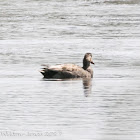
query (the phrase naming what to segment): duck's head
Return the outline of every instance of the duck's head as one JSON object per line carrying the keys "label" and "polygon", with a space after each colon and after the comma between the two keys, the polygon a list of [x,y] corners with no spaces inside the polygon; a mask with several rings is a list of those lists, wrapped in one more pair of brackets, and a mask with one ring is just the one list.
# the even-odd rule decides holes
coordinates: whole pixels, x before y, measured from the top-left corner
{"label": "duck's head", "polygon": [[95,63],[92,61],[92,54],[90,53],[86,53],[83,60],[83,68],[86,69],[90,66],[90,63],[93,64]]}
{"label": "duck's head", "polygon": [[93,60],[92,59],[92,54],[90,53],[86,53],[83,60],[88,63],[94,64]]}

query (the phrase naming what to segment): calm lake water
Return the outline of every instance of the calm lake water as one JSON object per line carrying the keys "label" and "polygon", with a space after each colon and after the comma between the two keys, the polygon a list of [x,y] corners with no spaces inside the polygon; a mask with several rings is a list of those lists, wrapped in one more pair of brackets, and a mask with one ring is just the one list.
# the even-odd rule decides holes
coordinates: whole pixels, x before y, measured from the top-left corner
{"label": "calm lake water", "polygon": [[[8,138],[12,138],[17,135],[28,136],[27,138],[31,138],[35,135],[43,136],[44,139],[69,140],[139,140],[140,138],[140,48],[140,5],[139,0],[49,0],[0,0],[0,136]],[[86,52],[91,52],[93,55],[94,66],[92,66],[94,70],[94,78],[90,81],[79,79],[75,80],[55,81],[44,80],[39,72],[42,63],[51,65],[65,63],[74,63],[81,66],[83,57]],[[39,139],[39,137],[34,137]]]}

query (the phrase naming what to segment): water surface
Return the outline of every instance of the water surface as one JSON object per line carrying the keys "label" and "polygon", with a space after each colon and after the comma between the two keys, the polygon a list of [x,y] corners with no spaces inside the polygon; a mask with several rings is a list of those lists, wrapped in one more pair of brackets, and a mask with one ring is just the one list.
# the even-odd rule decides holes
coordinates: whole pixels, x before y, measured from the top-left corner
{"label": "water surface", "polygon": [[[25,0],[21,1],[15,0],[0,1],[0,87],[1,91],[0,96],[0,134],[5,133],[19,132],[25,136],[29,133],[42,133],[47,139],[68,140],[74,139],[81,140],[132,140],[140,140],[140,123],[140,95],[139,97],[140,89],[140,47],[139,43],[140,37],[140,4],[138,0],[87,0],[83,1],[67,0],[50,0]],[[38,70],[41,68],[41,64],[47,64],[51,65],[65,63],[74,63],[82,66],[82,61],[83,57],[86,52],[91,52],[95,63],[94,70],[94,78],[88,83],[83,79],[58,81],[43,80],[41,75]],[[45,136],[51,132],[55,132],[50,136]]]}

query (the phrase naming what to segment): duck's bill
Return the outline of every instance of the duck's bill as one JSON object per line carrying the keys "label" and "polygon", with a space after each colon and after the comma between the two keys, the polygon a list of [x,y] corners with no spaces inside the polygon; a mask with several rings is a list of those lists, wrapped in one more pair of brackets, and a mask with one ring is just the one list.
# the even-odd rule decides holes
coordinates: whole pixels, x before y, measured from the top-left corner
{"label": "duck's bill", "polygon": [[95,64],[92,60],[91,63],[91,64]]}

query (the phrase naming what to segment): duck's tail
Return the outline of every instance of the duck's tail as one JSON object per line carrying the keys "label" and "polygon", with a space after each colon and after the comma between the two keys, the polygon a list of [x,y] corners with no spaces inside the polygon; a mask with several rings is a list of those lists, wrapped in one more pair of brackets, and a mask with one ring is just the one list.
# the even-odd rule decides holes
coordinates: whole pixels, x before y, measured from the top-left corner
{"label": "duck's tail", "polygon": [[54,70],[48,68],[50,67],[47,65],[41,65],[46,67],[41,68],[40,72],[44,77],[45,78],[54,78],[54,74],[55,76],[58,72]]}
{"label": "duck's tail", "polygon": [[44,76],[47,69],[48,68],[42,68],[39,72]]}
{"label": "duck's tail", "polygon": [[45,74],[47,71],[49,66],[44,64],[40,65],[44,67],[40,69],[42,70],[39,70],[40,73],[45,77],[46,74]]}

